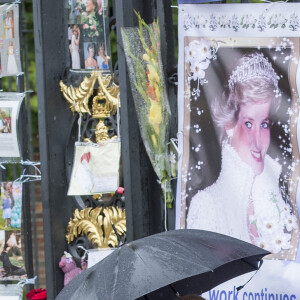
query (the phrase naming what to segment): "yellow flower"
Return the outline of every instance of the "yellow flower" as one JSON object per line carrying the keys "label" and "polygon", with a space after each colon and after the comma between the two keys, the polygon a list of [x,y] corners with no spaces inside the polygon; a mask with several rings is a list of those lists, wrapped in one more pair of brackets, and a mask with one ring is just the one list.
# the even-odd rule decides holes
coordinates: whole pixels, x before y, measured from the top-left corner
{"label": "yellow flower", "polygon": [[158,84],[154,83],[155,92],[157,101],[160,101],[161,96],[160,89]]}
{"label": "yellow flower", "polygon": [[151,84],[151,82],[155,82],[159,83],[160,82],[160,78],[158,74],[152,65],[148,64],[147,65],[148,71],[149,71],[147,75],[148,75],[148,78]]}
{"label": "yellow flower", "polygon": [[148,117],[149,122],[152,126],[154,130],[157,135],[160,133],[160,125],[162,122],[162,108],[159,102],[154,101],[150,100],[151,102],[151,104]]}
{"label": "yellow flower", "polygon": [[151,136],[151,139],[155,148],[157,147],[157,140],[155,135],[153,133]]}
{"label": "yellow flower", "polygon": [[150,58],[146,53],[145,54],[144,53],[142,57],[145,61],[150,62]]}

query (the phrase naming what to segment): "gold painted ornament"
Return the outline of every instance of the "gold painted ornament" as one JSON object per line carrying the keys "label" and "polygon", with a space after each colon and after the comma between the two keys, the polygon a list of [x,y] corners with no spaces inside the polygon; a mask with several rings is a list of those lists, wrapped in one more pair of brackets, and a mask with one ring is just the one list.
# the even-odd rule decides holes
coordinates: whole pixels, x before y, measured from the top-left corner
{"label": "gold painted ornament", "polygon": [[[74,114],[76,112],[80,114],[87,113],[95,119],[99,119],[99,122],[96,126],[96,142],[99,143],[109,139],[107,132],[107,126],[104,125],[104,119],[108,117],[112,114],[116,114],[117,110],[120,105],[119,96],[119,87],[113,80],[113,76],[110,74],[105,74],[101,71],[92,71],[89,78],[85,76],[79,87],[68,86],[61,81],[60,82],[60,86],[64,97],[70,105],[70,109]],[[96,94],[93,98],[91,97],[94,93],[94,88],[97,81],[99,85]],[[89,108],[89,100],[92,99],[92,114]]]}
{"label": "gold painted ornament", "polygon": [[[79,236],[83,235],[88,237],[88,239],[91,243],[99,248],[118,247],[118,238],[115,232],[116,231],[119,236],[123,236],[126,232],[126,222],[125,211],[117,207],[111,206],[104,208],[100,207],[94,208],[87,208],[80,211],[76,209],[73,215],[73,219],[71,218],[68,224],[66,238],[68,243],[70,243]],[[114,231],[113,224],[115,228]]]}

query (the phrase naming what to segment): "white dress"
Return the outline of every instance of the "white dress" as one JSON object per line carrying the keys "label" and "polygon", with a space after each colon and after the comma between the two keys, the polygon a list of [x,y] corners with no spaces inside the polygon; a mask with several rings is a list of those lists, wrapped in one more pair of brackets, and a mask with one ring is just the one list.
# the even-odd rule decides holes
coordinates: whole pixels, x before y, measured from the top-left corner
{"label": "white dress", "polygon": [[[241,160],[237,152],[229,145],[224,145],[222,152],[222,165],[219,177],[214,184],[199,192],[192,198],[187,218],[187,228],[199,229],[212,231],[231,236],[257,245],[274,253],[278,253],[283,249],[287,249],[291,248],[290,240],[292,230],[298,228],[296,217],[292,214],[290,205],[285,202],[282,197],[278,186],[281,167],[277,162],[267,155],[265,156],[264,171],[256,177],[251,167]],[[256,228],[256,236],[248,228],[249,223],[254,224]],[[254,210],[250,215],[248,209],[251,205]],[[277,237],[281,237],[279,243]]]}
{"label": "white dress", "polygon": [[102,69],[103,68],[102,65],[104,61],[104,60],[105,59],[100,56],[95,57],[97,58],[97,61],[98,69]]}
{"label": "white dress", "polygon": [[8,133],[7,123],[6,119],[4,122],[1,118],[0,121],[0,129],[1,131],[4,127],[4,129],[3,133]]}
{"label": "white dress", "polygon": [[15,57],[14,52],[14,48],[10,46],[9,47],[8,52],[7,69],[7,76],[14,75],[19,73]]}
{"label": "white dress", "polygon": [[13,38],[12,33],[12,23],[11,18],[6,18],[6,39],[10,39]]}
{"label": "white dress", "polygon": [[79,45],[78,47],[75,43],[75,37],[76,36],[72,35],[71,48],[72,46],[72,69],[80,69],[80,62],[79,49]]}

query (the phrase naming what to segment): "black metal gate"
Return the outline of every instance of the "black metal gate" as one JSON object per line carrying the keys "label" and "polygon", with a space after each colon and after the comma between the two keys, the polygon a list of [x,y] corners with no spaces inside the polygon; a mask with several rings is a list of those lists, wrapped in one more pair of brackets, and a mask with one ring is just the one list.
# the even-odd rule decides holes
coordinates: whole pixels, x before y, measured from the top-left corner
{"label": "black metal gate", "polygon": [[[36,243],[37,234],[35,230],[32,236],[32,221],[35,225],[35,200],[34,187],[32,183],[23,185],[22,203],[23,201],[23,217],[22,228],[24,235],[25,258],[25,262],[28,278],[33,278],[33,274],[38,274],[38,257]],[[19,28],[22,53],[21,61],[24,74],[14,77],[0,78],[0,90],[6,92],[19,92],[21,93],[32,88],[30,83],[28,70],[29,68],[29,61],[28,57],[29,53],[28,45],[31,38],[32,40],[33,30],[28,27],[28,21],[26,18],[26,4],[28,7],[28,2],[22,1],[20,4],[20,28]],[[30,105],[31,99],[31,94],[26,92],[25,100],[22,105],[20,112],[19,127],[21,146],[21,155],[24,160],[33,160],[32,126],[32,118]],[[17,179],[23,170],[23,167],[17,164],[7,164],[5,169],[0,168],[0,181],[9,181]],[[9,3],[14,3],[14,1],[5,1],[1,0],[0,4]],[[33,263],[33,259],[35,259],[35,269]]]}
{"label": "black metal gate", "polygon": [[[64,31],[68,22],[63,0],[33,0],[38,104],[39,132],[42,180],[43,210],[45,245],[47,291],[48,299],[53,299],[63,287],[63,274],[58,265],[60,258],[67,246],[65,238],[65,231],[69,220],[78,204],[73,197],[67,197],[68,184],[67,179],[67,170],[72,162],[67,154],[69,142],[73,138],[72,133],[74,118],[68,109],[59,88],[59,82],[67,66],[66,53],[68,45],[67,36]],[[172,16],[171,0],[151,0],[147,1],[133,0],[116,0],[112,3],[111,18],[111,25],[116,24],[118,51],[117,71],[120,88],[121,104],[121,129],[123,172],[126,201],[127,241],[163,231],[163,216],[162,197],[160,189],[146,153],[140,136],[128,79],[124,53],[120,33],[120,27],[137,26],[137,19],[133,10],[139,11],[146,22],[150,23],[159,16],[161,31],[163,60],[167,78],[171,77],[176,71],[174,55],[174,32]],[[176,94],[176,88],[170,79],[168,86],[168,92],[172,113],[171,136],[176,136],[177,129]],[[168,215],[169,229],[174,228],[175,220],[175,210],[171,209]]]}

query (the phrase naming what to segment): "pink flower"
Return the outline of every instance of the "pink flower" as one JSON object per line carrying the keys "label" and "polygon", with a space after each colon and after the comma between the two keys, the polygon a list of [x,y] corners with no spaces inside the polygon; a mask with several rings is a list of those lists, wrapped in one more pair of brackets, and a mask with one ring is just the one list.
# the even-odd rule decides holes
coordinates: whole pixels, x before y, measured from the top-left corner
{"label": "pink flower", "polygon": [[96,26],[94,24],[93,26],[92,24],[91,29],[96,30]]}
{"label": "pink flower", "polygon": [[90,27],[86,24],[84,24],[83,27],[83,29],[88,29]]}

